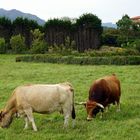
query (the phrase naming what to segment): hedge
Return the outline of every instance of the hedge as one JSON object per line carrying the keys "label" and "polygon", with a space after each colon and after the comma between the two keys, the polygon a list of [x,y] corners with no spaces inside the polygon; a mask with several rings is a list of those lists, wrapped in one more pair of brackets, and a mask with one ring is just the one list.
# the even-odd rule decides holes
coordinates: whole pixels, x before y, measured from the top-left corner
{"label": "hedge", "polygon": [[34,55],[18,56],[16,58],[16,62],[21,62],[19,61],[28,62],[36,62],[53,63],[57,63],[72,64],[89,65],[139,65],[140,63],[140,56],[119,56],[103,57],[83,57],[67,56],[61,56],[51,55],[47,55],[37,54],[39,55]]}

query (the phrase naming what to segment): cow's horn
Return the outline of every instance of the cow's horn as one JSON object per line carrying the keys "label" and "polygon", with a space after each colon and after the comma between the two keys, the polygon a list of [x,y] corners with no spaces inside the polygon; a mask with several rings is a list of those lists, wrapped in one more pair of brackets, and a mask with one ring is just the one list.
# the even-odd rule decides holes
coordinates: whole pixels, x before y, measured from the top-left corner
{"label": "cow's horn", "polygon": [[83,105],[87,103],[85,102],[77,102],[74,104],[79,105]]}
{"label": "cow's horn", "polygon": [[98,103],[96,103],[96,105],[102,108],[103,110],[104,108],[104,106],[102,104]]}

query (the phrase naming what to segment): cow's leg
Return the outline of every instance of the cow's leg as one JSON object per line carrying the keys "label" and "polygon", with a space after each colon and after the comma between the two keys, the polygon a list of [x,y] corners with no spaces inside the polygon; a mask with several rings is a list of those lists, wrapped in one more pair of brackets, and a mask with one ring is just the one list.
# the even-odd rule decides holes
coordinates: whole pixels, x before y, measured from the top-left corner
{"label": "cow's leg", "polygon": [[24,119],[25,119],[25,125],[24,129],[28,129],[29,123],[29,121],[27,115]]}
{"label": "cow's leg", "polygon": [[104,111],[100,110],[100,119],[104,118],[103,117],[103,112]]}
{"label": "cow's leg", "polygon": [[37,131],[37,128],[35,124],[33,114],[32,113],[32,109],[30,108],[28,109],[26,109],[24,110],[26,115],[27,115],[28,120],[32,123],[32,127],[34,131]]}
{"label": "cow's leg", "polygon": [[108,112],[110,107],[110,104],[108,104],[105,110],[105,112]]}
{"label": "cow's leg", "polygon": [[66,108],[63,109],[64,117],[64,128],[66,128],[67,127],[69,123],[69,119],[71,115],[70,109]]}
{"label": "cow's leg", "polygon": [[119,112],[120,110],[120,102],[118,102],[120,101],[116,102],[116,112]]}
{"label": "cow's leg", "polygon": [[69,122],[70,114],[69,116],[68,114],[64,116],[64,128],[66,128],[68,126]]}

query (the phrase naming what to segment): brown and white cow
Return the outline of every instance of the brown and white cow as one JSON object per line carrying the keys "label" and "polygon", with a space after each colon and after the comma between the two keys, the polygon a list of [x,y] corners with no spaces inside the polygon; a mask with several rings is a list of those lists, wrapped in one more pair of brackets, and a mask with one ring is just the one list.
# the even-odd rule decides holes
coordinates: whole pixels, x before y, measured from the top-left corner
{"label": "brown and white cow", "polygon": [[23,116],[25,119],[25,127],[23,128],[27,129],[28,127],[28,123],[31,122],[34,131],[37,131],[37,128],[34,121],[33,112],[41,113],[42,114],[46,114],[51,113],[55,111],[63,112],[64,116],[64,127],[67,127],[70,116],[73,118],[71,119],[75,119],[74,99],[74,90],[70,83],[62,83],[58,84],[51,85],[45,84],[41,84],[29,85],[17,87],[14,91],[12,95],[8,101],[2,112],[1,110],[0,117],[0,126],[4,128],[9,126],[11,124],[12,120],[16,113],[20,116]]}
{"label": "brown and white cow", "polygon": [[87,120],[92,120],[93,116],[97,116],[95,115],[101,110],[103,113],[103,109],[106,107],[109,107],[110,104],[117,104],[117,111],[121,110],[120,109],[120,99],[121,93],[120,82],[114,73],[113,75],[104,77],[96,80],[94,82],[91,86],[89,92],[89,97],[87,102],[82,102],[79,104],[84,104],[86,108],[87,112]]}

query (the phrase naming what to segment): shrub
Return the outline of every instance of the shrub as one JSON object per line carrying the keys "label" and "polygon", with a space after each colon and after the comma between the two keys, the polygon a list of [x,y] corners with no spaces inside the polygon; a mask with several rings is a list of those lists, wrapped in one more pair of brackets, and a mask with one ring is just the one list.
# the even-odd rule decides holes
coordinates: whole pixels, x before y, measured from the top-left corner
{"label": "shrub", "polygon": [[109,56],[107,57],[112,56],[119,56],[117,55],[121,56],[136,55],[140,55],[140,54],[136,49],[132,48],[128,48],[114,47],[103,46],[100,50],[89,50],[85,52],[86,56],[96,57],[100,57],[98,56],[102,57]]}
{"label": "shrub", "polygon": [[140,64],[140,56],[120,56],[104,57],[82,57],[66,56],[49,55],[32,55],[30,56],[24,56],[16,57],[16,61],[18,62],[21,61],[32,62],[30,61],[39,62],[56,63],[74,64],[87,65],[128,65],[128,64],[132,65],[136,65]]}
{"label": "shrub", "polygon": [[4,38],[0,38],[0,54],[2,54],[6,52],[6,46],[5,39]]}
{"label": "shrub", "polygon": [[71,41],[69,36],[68,35],[65,39],[64,44],[58,45],[54,44],[54,45],[49,47],[48,51],[50,52],[48,53],[58,53],[64,55],[68,55],[73,54],[78,52],[74,51],[74,50],[76,47],[75,41]]}
{"label": "shrub", "polygon": [[102,44],[105,45],[114,46],[118,46],[117,39],[119,35],[119,33],[117,29],[108,28],[106,29],[105,27],[102,35]]}
{"label": "shrub", "polygon": [[19,35],[12,36],[10,40],[11,47],[13,52],[16,53],[23,53],[23,50],[24,52],[26,47],[25,46],[25,38],[19,34]]}
{"label": "shrub", "polygon": [[138,39],[136,40],[132,43],[132,46],[140,52],[140,39]]}
{"label": "shrub", "polygon": [[31,33],[33,37],[33,41],[31,47],[30,52],[34,54],[38,54],[41,53],[42,54],[46,52],[47,50],[48,52],[48,46],[44,39],[44,33],[40,33],[42,32],[38,29],[33,30],[35,31],[31,31]]}
{"label": "shrub", "polygon": [[46,42],[44,40],[38,41],[40,40],[34,40],[31,47],[30,52],[34,54],[39,54],[39,53],[43,54],[44,53],[48,50],[48,46]]}

